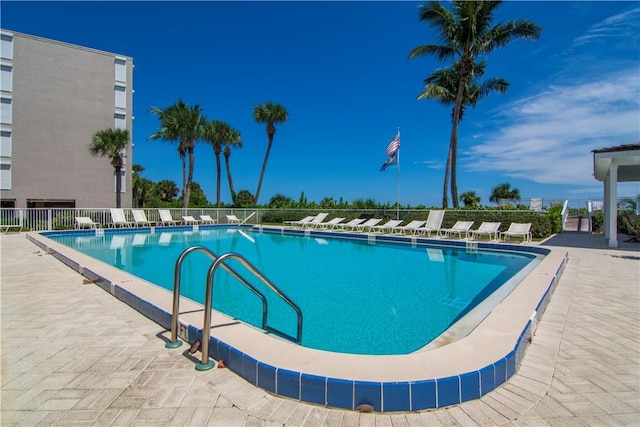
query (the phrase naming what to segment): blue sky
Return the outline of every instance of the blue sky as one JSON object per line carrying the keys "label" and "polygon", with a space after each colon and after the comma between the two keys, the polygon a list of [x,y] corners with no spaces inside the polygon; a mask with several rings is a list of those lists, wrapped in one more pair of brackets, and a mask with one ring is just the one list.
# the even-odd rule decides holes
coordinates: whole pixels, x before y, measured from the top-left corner
{"label": "blue sky", "polygon": [[[0,6],[2,28],[134,57],[134,162],[145,167],[144,176],[152,180],[171,179],[181,187],[181,164],[174,144],[147,139],[158,127],[157,118],[148,112],[151,106],[166,107],[181,97],[187,104],[199,104],[208,118],[226,121],[241,132],[245,147],[232,153],[231,166],[235,188],[255,192],[267,141],[265,127],[252,121],[253,106],[272,100],[288,108],[289,121],[277,129],[259,200],[263,204],[278,192],[297,200],[303,190],[308,200],[370,198],[381,203],[396,201],[397,173],[394,166],[380,173],[387,145],[400,127],[400,203],[406,205],[439,206],[451,127],[450,109],[432,101],[416,100],[426,76],[443,65],[432,58],[407,59],[415,46],[437,42],[434,32],[417,18],[419,2],[149,2],[29,2],[4,0]],[[489,56],[485,77],[503,77],[511,83],[506,95],[494,94],[466,113],[459,127],[458,193],[474,190],[487,205],[492,188],[504,181],[519,189],[523,198],[585,199],[602,196],[602,186],[592,175],[592,150],[640,141],[640,2],[583,1],[567,2],[506,1],[498,10],[497,21],[526,18],[544,28],[538,41],[517,40]],[[194,180],[201,184],[210,202],[215,202],[215,164],[211,145],[201,144],[196,149]],[[638,183],[619,185],[620,196],[634,196],[640,192]],[[223,168],[222,201],[231,202]]]}

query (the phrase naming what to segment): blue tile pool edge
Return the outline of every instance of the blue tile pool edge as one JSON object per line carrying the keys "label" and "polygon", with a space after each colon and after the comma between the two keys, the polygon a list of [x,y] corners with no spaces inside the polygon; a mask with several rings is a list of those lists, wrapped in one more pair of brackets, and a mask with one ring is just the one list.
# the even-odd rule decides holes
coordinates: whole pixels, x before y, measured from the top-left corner
{"label": "blue tile pool edge", "polygon": [[[527,347],[531,342],[537,324],[545,310],[568,260],[568,253],[564,258],[551,279],[533,314],[523,329],[513,349],[502,358],[478,370],[444,378],[427,379],[393,382],[372,382],[317,376],[276,367],[263,363],[217,339],[211,335],[209,339],[209,354],[212,359],[224,361],[228,368],[251,384],[281,397],[329,407],[354,410],[361,404],[370,404],[379,412],[400,412],[432,409],[454,405],[478,398],[497,388],[517,372]],[[166,329],[170,329],[171,313],[149,303],[111,281],[80,265],[27,233],[27,239],[123,302]],[[203,336],[203,331],[188,324],[185,339],[190,343]],[[524,252],[549,253],[549,249],[522,246],[519,250]],[[496,245],[511,249],[512,245]],[[331,233],[344,237],[346,233]],[[46,237],[49,233],[39,233]],[[447,243],[465,243],[452,241]],[[90,233],[96,230],[86,230]]]}

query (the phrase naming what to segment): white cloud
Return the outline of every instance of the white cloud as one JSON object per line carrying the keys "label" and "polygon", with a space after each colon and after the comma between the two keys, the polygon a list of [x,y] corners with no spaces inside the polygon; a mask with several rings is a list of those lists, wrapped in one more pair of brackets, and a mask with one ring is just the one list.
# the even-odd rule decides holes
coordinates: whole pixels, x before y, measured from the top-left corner
{"label": "white cloud", "polygon": [[427,160],[423,161],[417,161],[413,163],[423,165],[430,169],[443,169],[445,168],[445,164],[440,161],[431,160]]}
{"label": "white cloud", "polygon": [[470,171],[489,172],[500,172],[510,177],[526,179],[539,183],[585,185],[592,184],[592,150],[605,147],[636,142],[640,137],[640,85],[637,68],[605,75],[596,80],[561,86],[549,86],[543,93],[517,102],[503,109],[498,118],[508,123],[497,132],[485,135],[482,142],[462,153],[462,161]]}
{"label": "white cloud", "polygon": [[613,38],[619,41],[625,39],[628,44],[629,38],[638,39],[638,22],[640,22],[640,7],[636,7],[619,14],[609,17],[589,28],[586,34],[574,39],[574,45],[579,46],[590,43],[596,42],[601,40],[607,42]]}

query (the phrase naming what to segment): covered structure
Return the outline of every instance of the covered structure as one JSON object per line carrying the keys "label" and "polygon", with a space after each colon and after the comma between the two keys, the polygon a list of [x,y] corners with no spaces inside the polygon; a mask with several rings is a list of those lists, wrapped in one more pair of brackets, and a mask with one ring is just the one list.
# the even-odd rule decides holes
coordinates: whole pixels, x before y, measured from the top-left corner
{"label": "covered structure", "polygon": [[617,230],[617,186],[618,182],[640,182],[640,141],[636,143],[593,150],[594,172],[594,177],[599,181],[603,182],[604,186],[604,202],[603,206],[604,218],[604,236],[608,241],[610,247],[618,247]]}

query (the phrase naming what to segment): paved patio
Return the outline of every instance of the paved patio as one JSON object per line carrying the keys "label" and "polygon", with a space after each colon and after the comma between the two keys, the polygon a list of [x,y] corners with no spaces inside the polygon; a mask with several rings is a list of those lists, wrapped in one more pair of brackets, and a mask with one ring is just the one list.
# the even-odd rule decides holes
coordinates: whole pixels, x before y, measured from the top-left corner
{"label": "paved patio", "polygon": [[209,425],[232,426],[313,426],[566,425],[640,425],[640,243],[622,243],[619,249],[609,249],[602,237],[579,233],[566,233],[550,239],[543,244],[567,249],[570,260],[518,371],[509,381],[480,399],[444,409],[409,413],[383,413],[365,414],[304,404],[273,396],[250,385],[225,368],[202,372],[194,370],[195,360],[185,348],[170,351],[163,346],[167,331],[94,285],[84,285],[82,277],[18,234],[0,235],[1,325],[1,401],[0,426],[44,425],[189,426]]}

